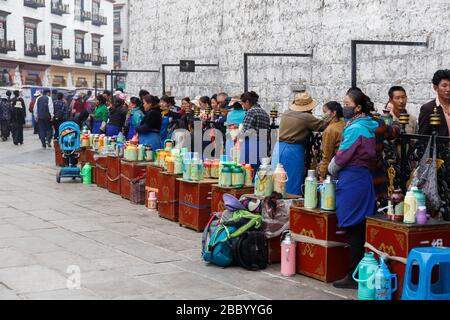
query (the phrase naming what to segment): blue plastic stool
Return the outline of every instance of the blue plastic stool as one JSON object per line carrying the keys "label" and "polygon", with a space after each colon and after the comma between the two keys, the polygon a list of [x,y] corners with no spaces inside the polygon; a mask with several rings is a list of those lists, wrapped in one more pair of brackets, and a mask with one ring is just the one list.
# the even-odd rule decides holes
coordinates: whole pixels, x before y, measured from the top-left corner
{"label": "blue plastic stool", "polygon": [[[402,300],[450,300],[450,248],[415,248],[409,254],[404,283]],[[412,283],[412,273],[414,264],[419,266],[419,281],[417,285]],[[434,267],[439,266],[439,280],[434,284],[432,284],[432,272]]]}

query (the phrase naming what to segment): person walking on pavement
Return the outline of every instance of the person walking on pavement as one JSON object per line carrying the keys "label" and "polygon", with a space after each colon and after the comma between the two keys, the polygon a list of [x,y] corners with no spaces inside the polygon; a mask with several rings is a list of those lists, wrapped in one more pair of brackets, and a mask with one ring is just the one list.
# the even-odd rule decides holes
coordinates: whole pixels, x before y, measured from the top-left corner
{"label": "person walking on pavement", "polygon": [[11,106],[7,96],[5,95],[4,94],[1,98],[0,103],[0,129],[1,137],[2,141],[7,141],[8,137],[9,139],[10,131],[11,110]]}
{"label": "person walking on pavement", "polygon": [[29,111],[32,115],[32,121],[34,132],[32,133],[37,134],[38,134],[38,124],[34,116],[34,112],[33,112],[37,98],[42,95],[40,91],[36,91],[34,95],[34,97],[31,101],[29,105]]}
{"label": "person walking on pavement", "polygon": [[17,103],[19,103],[23,110],[23,113],[26,118],[26,107],[24,99],[20,96],[20,94],[19,90],[15,90],[13,93],[14,96],[11,101],[11,105],[13,109],[16,107]]}
{"label": "person walking on pavement", "polygon": [[57,139],[59,136],[59,128],[61,124],[67,120],[69,111],[67,105],[64,100],[64,95],[62,92],[58,92],[56,96],[56,100],[54,103],[54,116],[53,120],[54,132],[54,139]]}
{"label": "person walking on pavement", "polygon": [[50,96],[50,90],[45,89],[43,95],[37,98],[34,109],[34,114],[39,126],[39,137],[41,141],[43,149],[51,147],[52,131],[52,126],[51,122],[54,111],[54,107],[53,102]]}
{"label": "person walking on pavement", "polygon": [[21,102],[20,99],[12,100],[16,102],[11,106],[11,131],[14,145],[23,145],[23,127],[25,123],[26,115],[23,98]]}

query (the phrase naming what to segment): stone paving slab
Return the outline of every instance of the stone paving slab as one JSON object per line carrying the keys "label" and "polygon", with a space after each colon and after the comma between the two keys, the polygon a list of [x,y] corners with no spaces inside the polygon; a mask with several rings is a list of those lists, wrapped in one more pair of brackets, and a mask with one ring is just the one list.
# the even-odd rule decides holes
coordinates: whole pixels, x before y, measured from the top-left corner
{"label": "stone paving slab", "polygon": [[11,289],[18,293],[29,293],[62,289],[66,288],[66,279],[54,271],[39,265],[30,265],[30,266],[0,269],[0,281],[6,284]]}

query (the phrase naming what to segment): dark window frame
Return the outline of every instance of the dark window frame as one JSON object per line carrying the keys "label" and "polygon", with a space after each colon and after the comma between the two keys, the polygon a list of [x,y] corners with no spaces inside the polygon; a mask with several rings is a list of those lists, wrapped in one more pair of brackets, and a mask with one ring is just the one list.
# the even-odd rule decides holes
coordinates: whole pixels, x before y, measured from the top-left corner
{"label": "dark window frame", "polygon": [[25,56],[27,51],[26,48],[28,43],[27,42],[27,36],[26,38],[27,33],[27,29],[33,29],[33,43],[30,44],[36,47],[38,46],[37,41],[37,35],[38,23],[40,22],[34,22],[30,20],[24,20],[24,50]]}

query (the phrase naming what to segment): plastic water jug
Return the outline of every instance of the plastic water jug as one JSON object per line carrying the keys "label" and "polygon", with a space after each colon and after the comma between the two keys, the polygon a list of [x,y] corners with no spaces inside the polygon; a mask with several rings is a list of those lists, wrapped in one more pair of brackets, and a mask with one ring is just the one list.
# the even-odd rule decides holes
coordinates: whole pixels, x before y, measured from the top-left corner
{"label": "plastic water jug", "polygon": [[[375,276],[375,300],[392,300],[392,295],[397,289],[397,276],[391,273],[388,268],[383,258],[380,258],[380,264]],[[392,286],[392,280],[394,280],[394,289]]]}
{"label": "plastic water jug", "polygon": [[288,180],[288,176],[282,164],[278,164],[276,169],[273,175],[274,183],[274,191],[282,195],[283,198],[286,198],[287,194],[286,189],[286,184]]}
{"label": "plastic water jug", "polygon": [[273,189],[273,173],[270,164],[270,158],[264,158],[255,178],[255,195],[260,196],[267,197],[272,195]]}
{"label": "plastic water jug", "polygon": [[[378,269],[378,263],[374,256],[374,253],[366,253],[364,257],[353,274],[353,278],[358,284],[358,300],[375,300],[375,275]],[[359,274],[359,278],[355,278],[357,273]]]}
{"label": "plastic water jug", "polygon": [[81,171],[81,173],[83,184],[88,185],[92,184],[92,166],[89,164],[91,163],[86,163]]}

